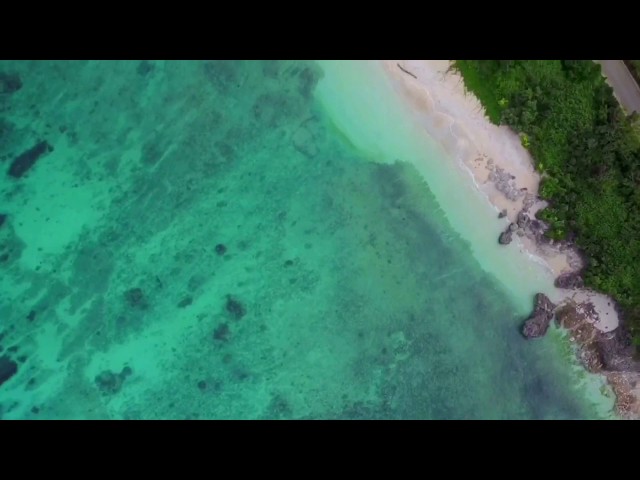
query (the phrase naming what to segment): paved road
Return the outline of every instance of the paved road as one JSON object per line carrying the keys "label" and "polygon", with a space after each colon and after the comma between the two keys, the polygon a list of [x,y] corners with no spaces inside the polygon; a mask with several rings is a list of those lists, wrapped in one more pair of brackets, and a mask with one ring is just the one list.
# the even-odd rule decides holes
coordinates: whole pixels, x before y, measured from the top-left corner
{"label": "paved road", "polygon": [[603,74],[607,77],[607,81],[614,91],[616,97],[625,110],[629,113],[636,111],[640,113],[640,88],[636,83],[631,74],[622,60],[594,60],[602,66]]}

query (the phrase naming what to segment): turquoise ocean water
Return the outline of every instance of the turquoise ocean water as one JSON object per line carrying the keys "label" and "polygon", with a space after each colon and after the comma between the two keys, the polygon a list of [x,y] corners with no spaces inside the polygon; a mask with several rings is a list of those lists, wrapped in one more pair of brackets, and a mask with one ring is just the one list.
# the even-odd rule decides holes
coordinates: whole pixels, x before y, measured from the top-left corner
{"label": "turquoise ocean water", "polygon": [[[419,133],[375,63],[259,61],[143,61],[31,62],[1,61],[0,73],[20,75],[21,89],[0,95],[0,214],[7,215],[0,227],[0,396],[0,416],[5,419],[47,418],[182,419],[322,419],[401,418],[408,419],[599,418],[606,414],[607,400],[593,394],[593,384],[576,366],[558,331],[537,342],[524,342],[518,329],[532,307],[532,295],[546,279],[528,278],[513,258],[494,247],[497,227],[469,189],[462,191],[445,152]],[[16,175],[15,159],[34,157],[39,144],[43,153],[24,175]]]}

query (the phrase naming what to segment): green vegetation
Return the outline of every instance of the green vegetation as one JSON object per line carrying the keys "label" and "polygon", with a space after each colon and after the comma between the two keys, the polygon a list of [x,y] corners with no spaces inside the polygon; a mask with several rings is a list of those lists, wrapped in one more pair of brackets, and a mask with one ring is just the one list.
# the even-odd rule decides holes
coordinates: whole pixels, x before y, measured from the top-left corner
{"label": "green vegetation", "polygon": [[638,84],[640,84],[640,60],[624,60],[625,65],[628,67],[632,75],[635,79]]}
{"label": "green vegetation", "polygon": [[532,153],[538,170],[544,174],[539,194],[550,202],[550,206],[539,214],[540,218],[551,225],[548,236],[555,239],[574,238],[589,262],[584,273],[587,286],[611,295],[619,302],[635,338],[640,341],[640,138],[636,114],[626,117],[600,73],[600,66],[590,61],[563,60],[535,61],[501,60],[457,60],[453,66],[462,74],[468,90],[472,91],[487,108],[488,117],[494,122],[508,125],[521,135],[523,143]]}

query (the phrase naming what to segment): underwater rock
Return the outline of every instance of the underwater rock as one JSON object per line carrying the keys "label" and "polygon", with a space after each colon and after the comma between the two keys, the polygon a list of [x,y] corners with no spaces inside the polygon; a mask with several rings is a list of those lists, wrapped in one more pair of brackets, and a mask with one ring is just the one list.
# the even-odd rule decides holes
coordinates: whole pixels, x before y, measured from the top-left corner
{"label": "underwater rock", "polygon": [[227,248],[225,245],[221,244],[217,244],[215,247],[215,252],[219,255],[221,256],[225,254],[227,250]]}
{"label": "underwater rock", "polygon": [[214,331],[213,338],[217,341],[227,341],[230,334],[230,330],[228,324],[226,323],[221,323]]}
{"label": "underwater rock", "polygon": [[138,74],[142,76],[146,76],[150,73],[154,71],[155,67],[153,63],[147,60],[142,60],[138,65],[137,70],[136,70]]}
{"label": "underwater rock", "polygon": [[0,227],[2,227],[5,222],[7,218],[7,214],[0,214]]}
{"label": "underwater rock", "polygon": [[30,170],[41,157],[49,152],[53,151],[53,147],[46,141],[41,141],[30,149],[24,152],[14,159],[9,169],[8,174],[15,178],[20,178],[29,170]]}
{"label": "underwater rock", "polygon": [[555,304],[553,304],[547,296],[541,293],[537,293],[535,297],[535,303],[534,310],[530,317],[525,322],[522,332],[526,338],[537,338],[545,335],[547,331],[554,314]]}
{"label": "underwater rock", "polygon": [[118,375],[110,371],[104,371],[95,377],[95,382],[100,390],[104,394],[114,394],[120,391],[122,384],[122,378]]}
{"label": "underwater rock", "polygon": [[311,66],[307,66],[302,69],[298,76],[299,86],[299,91],[303,98],[307,99],[311,98],[312,95],[321,76],[321,72],[315,69]]}
{"label": "underwater rock", "polygon": [[283,395],[279,394],[275,394],[272,398],[270,403],[267,408],[266,418],[280,419],[285,418],[289,418],[293,415],[293,411],[291,406],[287,399]]}
{"label": "underwater rock", "polygon": [[18,74],[12,74],[0,72],[0,94],[10,94],[15,92],[21,89],[23,84]]}
{"label": "underwater rock", "polygon": [[224,60],[209,60],[204,62],[202,66],[204,75],[215,89],[222,93],[228,93],[231,89],[241,87],[241,65],[235,62]]}
{"label": "underwater rock", "polygon": [[118,393],[121,389],[126,378],[132,374],[132,369],[126,365],[118,375],[109,370],[105,370],[95,377],[95,382],[101,392],[106,395],[112,395]]}
{"label": "underwater rock", "polygon": [[261,126],[266,127],[276,128],[280,127],[293,117],[300,113],[302,105],[298,100],[283,92],[269,92],[258,96],[253,105],[253,114],[254,118]]}
{"label": "underwater rock", "polygon": [[228,313],[230,314],[233,319],[238,320],[242,319],[246,314],[246,310],[244,306],[237,300],[232,297],[233,296],[228,296],[225,308]]}
{"label": "underwater rock", "polygon": [[292,138],[293,145],[298,151],[304,155],[309,158],[313,158],[320,152],[317,146],[313,135],[305,126],[301,126],[294,134]]}
{"label": "underwater rock", "polygon": [[127,302],[131,307],[135,308],[146,309],[148,304],[143,291],[141,288],[133,288],[127,291],[126,291],[124,295]]}
{"label": "underwater rock", "polygon": [[[15,129],[15,125],[12,123],[0,117],[0,141],[5,142],[13,132]],[[7,157],[1,158],[0,156],[0,160],[5,160]]]}
{"label": "underwater rock", "polygon": [[36,316],[36,314],[35,310],[31,310],[27,316],[26,318],[31,322],[35,320]]}
{"label": "underwater rock", "polygon": [[9,357],[5,355],[0,358],[0,387],[2,385],[16,374],[18,370],[18,364]]}
{"label": "underwater rock", "polygon": [[184,308],[192,304],[193,302],[193,298],[190,296],[188,296],[184,298],[178,303],[178,307],[180,308]]}

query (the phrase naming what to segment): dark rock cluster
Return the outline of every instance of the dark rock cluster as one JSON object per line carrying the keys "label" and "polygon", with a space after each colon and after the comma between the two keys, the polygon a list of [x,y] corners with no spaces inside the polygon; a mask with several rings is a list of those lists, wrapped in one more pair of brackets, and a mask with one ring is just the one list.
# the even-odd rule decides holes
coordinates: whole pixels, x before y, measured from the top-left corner
{"label": "dark rock cluster", "polygon": [[117,374],[109,370],[105,370],[95,377],[95,383],[103,395],[112,395],[118,393],[121,389],[124,382],[132,373],[132,369],[126,365],[119,374]]}
{"label": "dark rock cluster", "polygon": [[23,84],[19,75],[14,73],[8,73],[0,72],[0,94],[11,94],[21,89]]}
{"label": "dark rock cluster", "polygon": [[514,201],[525,195],[526,191],[517,187],[514,182],[515,178],[514,176],[500,167],[493,164],[491,160],[487,163],[487,167],[490,171],[489,176],[489,181],[493,182],[497,190],[503,193],[509,200]]}
{"label": "dark rock cluster", "polygon": [[148,303],[144,293],[141,288],[136,287],[128,290],[124,293],[125,300],[130,307],[141,309],[145,309],[148,307]]}
{"label": "dark rock cluster", "polygon": [[498,239],[498,242],[503,245],[506,245],[512,242],[512,230],[509,229],[511,228],[507,228],[506,230],[501,233]]}
{"label": "dark rock cluster", "polygon": [[26,174],[35,164],[39,159],[48,153],[53,151],[53,147],[46,141],[41,141],[35,145],[35,146],[21,154],[13,160],[8,171],[8,175],[15,178],[20,178]]}
{"label": "dark rock cluster", "polygon": [[230,334],[230,330],[228,324],[226,323],[222,323],[214,330],[213,337],[215,341],[224,342],[228,340]]}
{"label": "dark rock cluster", "polygon": [[186,296],[178,303],[178,307],[181,308],[185,308],[193,303],[193,298],[190,296]]}
{"label": "dark rock cluster", "polygon": [[236,299],[228,295],[225,307],[230,316],[235,320],[239,320],[243,318],[246,314],[246,310],[244,306]]}
{"label": "dark rock cluster", "polygon": [[584,280],[578,272],[571,272],[560,275],[554,280],[554,285],[559,288],[568,289],[578,289],[584,287]]}
{"label": "dark rock cluster", "polygon": [[553,317],[556,305],[552,303],[548,297],[541,293],[537,293],[535,297],[534,311],[524,324],[522,332],[526,338],[537,338],[545,335]]}
{"label": "dark rock cluster", "polygon": [[[516,222],[510,223],[504,231],[499,235],[498,242],[503,245],[511,243],[514,233],[520,236],[524,236],[532,224],[532,220],[524,209],[518,213]],[[500,213],[499,218],[502,218],[506,216],[506,210],[504,210]]]}
{"label": "dark rock cluster", "polygon": [[4,356],[0,356],[0,386],[2,385],[14,376],[18,371],[18,364],[7,355],[2,355]]}
{"label": "dark rock cluster", "polygon": [[568,330],[573,338],[580,346],[580,355],[581,359],[589,371],[598,372],[603,370],[609,372],[640,372],[640,362],[635,357],[636,348],[633,343],[631,334],[623,323],[612,332],[602,332],[597,329],[590,320],[593,318],[595,310],[591,304],[582,305],[579,311],[575,304],[570,302],[557,310],[556,320],[558,325]]}

